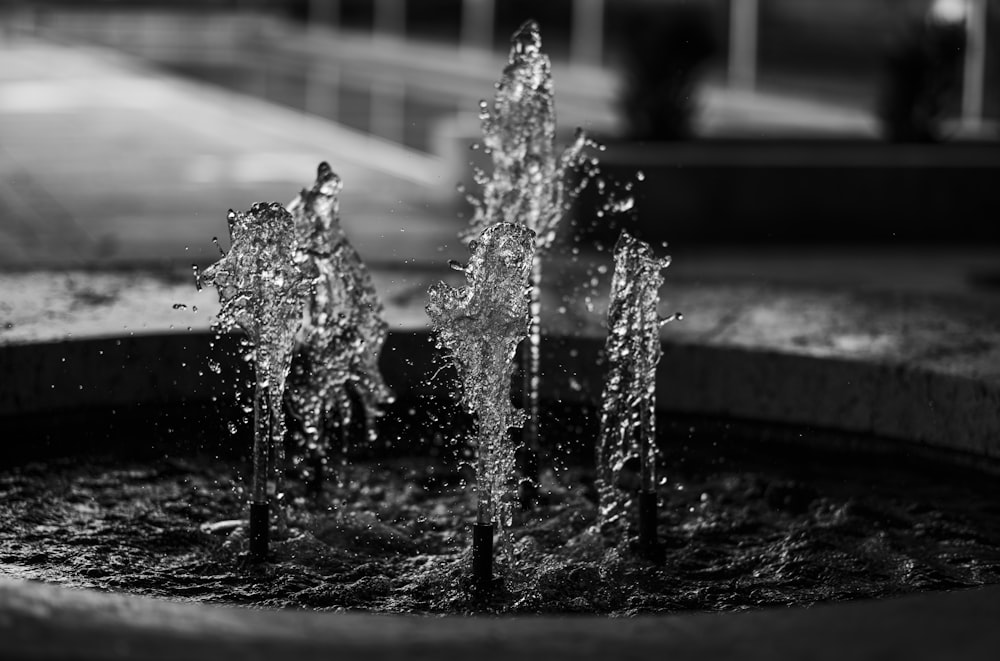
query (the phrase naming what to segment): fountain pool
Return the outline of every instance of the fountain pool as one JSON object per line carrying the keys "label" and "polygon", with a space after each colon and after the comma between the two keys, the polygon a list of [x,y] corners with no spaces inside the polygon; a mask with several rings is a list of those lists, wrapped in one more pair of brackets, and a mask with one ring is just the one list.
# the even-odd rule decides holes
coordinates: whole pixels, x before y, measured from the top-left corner
{"label": "fountain pool", "polygon": [[[121,334],[121,315],[134,282],[106,293],[100,290],[120,275],[61,276],[64,288],[31,274],[3,277],[15,297],[40,286],[52,295],[33,317],[11,307],[0,347],[0,409],[5,431],[1,539],[0,624],[4,656],[70,658],[449,657],[467,653],[490,659],[522,654],[559,658],[707,658],[736,651],[745,658],[803,655],[991,658],[998,646],[996,594],[998,514],[991,488],[1000,451],[999,311],[991,300],[948,300],[746,285],[672,283],[671,305],[696,312],[666,343],[650,332],[641,365],[662,365],[640,391],[658,393],[661,465],[654,465],[652,418],[642,421],[644,458],[597,479],[573,458],[594,455],[586,420],[603,382],[601,325],[583,296],[561,296],[554,309],[545,304],[545,289],[566,294],[557,277],[533,292],[532,308],[548,315],[546,339],[531,342],[548,378],[531,381],[545,453],[561,475],[540,481],[533,510],[517,515],[507,478],[477,508],[468,500],[457,433],[463,424],[439,405],[452,388],[429,350],[425,320],[413,317],[427,283],[392,294],[381,369],[397,396],[379,443],[368,442],[341,472],[342,485],[317,492],[273,490],[288,516],[277,521],[274,553],[242,565],[243,522],[218,520],[238,510],[232,469],[221,462],[248,444],[228,422],[255,408],[244,400],[229,416],[235,375],[245,363],[212,366],[212,345],[239,341],[199,332]],[[642,487],[640,502],[658,496],[660,516],[639,523],[660,533],[656,553],[636,553],[593,527],[596,493],[629,487],[630,472]],[[496,510],[523,521],[506,529],[503,590],[467,590],[460,524],[476,510],[493,525]],[[396,613],[478,614],[486,617],[435,619],[353,613],[274,613],[176,603],[191,600]],[[449,345],[444,327],[486,319],[465,302],[433,320],[439,341]],[[523,159],[540,193],[526,209],[559,198],[543,191],[552,159]],[[145,288],[144,306],[172,289],[169,282],[133,275]],[[530,24],[515,43],[512,53],[538,51],[537,32]],[[267,259],[246,272],[287,286]],[[505,412],[487,428],[498,441],[517,418]],[[550,126],[550,116],[515,123],[516,133]],[[513,352],[479,343],[478,355],[503,354],[508,375]],[[776,608],[852,599],[861,603],[813,608]],[[292,228],[282,205],[271,205],[273,220]],[[566,282],[601,280],[589,266]],[[506,89],[515,102],[527,88],[518,82]],[[572,259],[549,270],[581,270]],[[505,321],[514,339],[520,312]],[[442,289],[448,299],[460,304],[460,290]],[[550,91],[547,75],[527,77]],[[649,614],[621,620],[594,615]],[[422,278],[395,272],[390,281]],[[709,616],[705,611],[755,610]],[[259,480],[261,500],[272,488]],[[296,313],[277,310],[292,325]]]}
{"label": "fountain pool", "polygon": [[[996,382],[970,359],[987,356],[1000,344],[989,329],[990,313],[959,301],[887,301],[876,295],[680,283],[671,292],[671,302],[682,308],[689,296],[705,302],[672,332],[676,341],[665,343],[659,388],[661,406],[685,422],[710,417],[754,434],[729,432],[731,442],[766,437],[793,447],[820,443],[865,470],[869,482],[878,479],[879,457],[899,459],[924,453],[977,467],[979,474],[991,474],[996,453]],[[4,579],[0,596],[6,640],[17,649],[73,651],[74,641],[87,640],[90,657],[114,656],[113,641],[141,657],[155,658],[152,640],[205,656],[225,647],[265,657],[267,650],[374,650],[387,656],[420,649],[459,652],[493,636],[511,636],[511,648],[557,654],[553,646],[578,658],[586,640],[586,651],[670,649],[681,656],[721,649],[720,633],[729,643],[792,650],[819,631],[835,650],[862,657],[859,642],[900,645],[916,658],[935,649],[928,636],[946,634],[966,652],[989,643],[992,629],[976,629],[976,623],[996,613],[994,587],[810,609],[763,610],[755,614],[671,615],[625,621],[541,617],[503,619],[366,619],[364,615],[232,611]],[[58,329],[45,319],[25,320],[8,330],[0,357],[5,372],[20,378],[5,380],[0,393],[5,429],[30,442],[4,444],[7,461],[121,449],[123,441],[149,467],[164,466],[162,455],[187,456],[181,439],[223,439],[200,448],[212,452],[232,443],[225,429],[205,427],[212,396],[222,395],[222,379],[196,375],[210,354],[211,334],[196,332],[107,337],[112,328],[95,329],[86,309],[67,304]],[[387,306],[392,332],[384,351],[383,372],[402,402],[432,395],[415,375],[435,370],[425,332],[408,326],[406,312],[397,304]],[[545,359],[571,366],[572,379],[557,379],[544,389],[545,400],[595,401],[604,375],[594,359],[602,343],[596,329],[573,341],[561,340],[556,319],[544,350]],[[137,302],[103,302],[108,317],[126,317]],[[175,296],[170,284],[147,284],[144,306],[157,288],[163,301]],[[795,493],[772,489],[771,499],[795,508]],[[745,324],[723,326],[735,309]],[[97,276],[89,277],[95,291],[111,285]],[[902,315],[908,320],[905,336],[898,331]],[[374,632],[392,631],[392,643]],[[941,475],[952,487],[958,474]],[[923,623],[914,635],[912,621]]]}

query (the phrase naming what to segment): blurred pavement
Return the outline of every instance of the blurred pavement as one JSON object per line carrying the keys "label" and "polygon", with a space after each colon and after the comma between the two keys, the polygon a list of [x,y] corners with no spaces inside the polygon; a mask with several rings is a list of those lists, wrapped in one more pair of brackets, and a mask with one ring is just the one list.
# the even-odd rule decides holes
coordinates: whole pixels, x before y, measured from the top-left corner
{"label": "blurred pavement", "polygon": [[442,188],[442,170],[437,159],[276,105],[166,75],[122,55],[102,49],[61,46],[23,39],[0,46],[0,269],[21,268],[128,265],[169,262],[210,262],[216,257],[211,237],[225,237],[227,208],[246,208],[256,201],[288,201],[312,182],[318,162],[327,159],[344,180],[342,203],[344,224],[362,255],[374,261],[402,261],[411,256],[431,257],[438,248],[452,241],[461,224],[452,211],[432,208],[432,191]]}
{"label": "blurred pavement", "polygon": [[[344,180],[341,221],[362,256],[376,268],[437,268],[465,254],[455,237],[465,222],[456,217],[449,169],[441,159],[267,102],[166,74],[108,49],[60,45],[24,38],[0,44],[0,270],[173,266],[210,263],[218,257],[211,239],[217,235],[226,246],[226,210],[243,209],[258,201],[288,201],[312,181],[317,163],[327,159]],[[671,247],[676,261],[670,277],[693,281],[732,280],[942,292],[1000,287],[1000,251],[991,246],[915,252],[905,246],[883,250],[813,246],[805,250],[713,248],[686,249],[680,244]],[[718,93],[717,117],[770,117],[795,111],[795,105],[763,96],[751,101]],[[744,115],[735,112],[741,102],[756,110]],[[805,101],[803,117],[819,118]]]}
{"label": "blurred pavement", "polygon": [[[22,37],[0,46],[0,268],[127,265],[152,262],[208,262],[215,258],[210,237],[224,235],[227,208],[246,208],[255,201],[287,201],[310,182],[317,163],[327,159],[344,180],[343,221],[365,257],[376,260],[428,259],[450,243],[461,224],[447,200],[454,184],[440,159],[274,104],[166,74],[139,61],[107,49],[82,46],[69,47]],[[810,104],[760,96],[751,98],[712,88],[706,92],[705,122],[734,128],[741,121],[835,123],[838,111],[827,107],[825,115]],[[452,66],[444,68],[443,49],[415,44],[403,61],[414,70],[406,75],[461,84],[468,94],[478,94],[492,83],[483,72],[500,69],[449,57]],[[578,97],[607,96],[609,77],[591,72],[556,72],[566,80],[565,120],[581,119]],[[373,58],[371,41],[345,38],[335,41],[340,58],[361,63]],[[607,108],[595,123],[608,124]],[[593,89],[581,83],[588,78],[596,82]]]}

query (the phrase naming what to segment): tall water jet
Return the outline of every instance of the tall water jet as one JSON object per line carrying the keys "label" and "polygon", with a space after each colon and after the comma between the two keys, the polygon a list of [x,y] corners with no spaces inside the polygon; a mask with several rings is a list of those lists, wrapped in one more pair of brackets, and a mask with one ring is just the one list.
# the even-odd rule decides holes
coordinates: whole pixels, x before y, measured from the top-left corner
{"label": "tall water jet", "polygon": [[609,367],[602,398],[596,462],[599,505],[598,525],[626,535],[631,532],[630,514],[638,504],[638,532],[640,553],[649,558],[657,557],[659,547],[656,535],[657,507],[656,445],[655,440],[656,368],[661,356],[660,327],[680,314],[663,317],[658,314],[659,290],[663,283],[663,271],[670,263],[670,257],[656,257],[649,245],[623,231],[615,247],[615,269],[612,281],[608,314],[608,334],[605,347]]}
{"label": "tall water jet", "polygon": [[[481,100],[480,113],[484,150],[491,158],[494,171],[489,175],[477,170],[474,179],[483,188],[478,196],[468,195],[474,211],[468,228],[463,234],[463,240],[472,241],[486,228],[502,222],[522,224],[534,232],[536,248],[530,271],[530,310],[528,340],[523,362],[525,423],[523,434],[525,461],[522,470],[529,479],[537,472],[540,355],[542,258],[550,249],[555,239],[557,226],[588,179],[587,171],[596,168],[596,161],[584,157],[584,149],[591,144],[582,129],[578,129],[572,144],[560,153],[556,147],[556,117],[550,59],[542,52],[539,25],[528,20],[513,35],[508,62],[497,85],[493,104]],[[581,171],[585,173],[576,184],[572,183]]]}
{"label": "tall water jet", "polygon": [[493,539],[495,532],[504,533],[511,526],[515,454],[509,431],[524,424],[524,412],[513,407],[511,400],[511,383],[517,346],[526,335],[529,321],[528,283],[535,246],[535,233],[522,225],[501,223],[486,228],[479,239],[470,243],[471,259],[466,267],[452,262],[452,267],[465,273],[468,284],[457,289],[441,282],[430,287],[427,311],[440,348],[447,348],[456,365],[462,388],[462,398],[465,408],[475,415],[477,426],[476,459],[475,463],[478,499],[472,556],[473,578],[478,587],[486,587],[492,583]]}
{"label": "tall water jet", "polygon": [[310,485],[318,492],[324,476],[331,427],[339,431],[342,446],[346,444],[353,417],[352,395],[360,402],[369,441],[375,437],[374,422],[383,405],[392,401],[392,395],[381,374],[378,363],[388,331],[388,325],[370,273],[344,232],[339,220],[339,198],[343,183],[324,161],[319,165],[316,182],[311,189],[304,189],[289,205],[303,257],[301,267],[309,286],[299,348],[292,363],[291,384],[287,398],[291,414],[297,419],[308,466]]}
{"label": "tall water jet", "polygon": [[[217,287],[221,307],[217,325],[222,331],[242,327],[252,344],[255,372],[253,408],[254,416],[253,476],[251,486],[250,521],[250,558],[255,561],[263,560],[267,554],[271,498],[280,496],[284,457],[285,422],[282,401],[296,337],[302,327],[302,312],[311,284],[303,271],[304,254],[301,248],[292,215],[279,203],[257,203],[247,212],[229,212],[230,251],[198,277],[198,287],[203,281]],[[269,474],[273,486],[269,489]]]}

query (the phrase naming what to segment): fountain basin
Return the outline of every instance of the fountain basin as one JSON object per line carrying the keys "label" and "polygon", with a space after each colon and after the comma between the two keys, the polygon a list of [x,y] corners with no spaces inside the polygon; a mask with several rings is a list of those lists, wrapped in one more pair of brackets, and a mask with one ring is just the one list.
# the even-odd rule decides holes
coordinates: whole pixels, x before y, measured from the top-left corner
{"label": "fountain basin", "polygon": [[[995,309],[979,300],[864,294],[756,286],[675,284],[666,294],[671,304],[689,313],[683,327],[671,328],[659,376],[660,404],[673,412],[819,429],[827,441],[901,454],[924,453],[991,471],[998,456],[996,355],[999,345]],[[915,658],[953,656],[989,658],[1000,638],[985,621],[998,615],[996,587],[801,610],[715,616],[701,615],[611,621],[591,618],[427,618],[259,612],[186,605],[6,580],[0,586],[0,621],[6,646],[17,655],[86,658],[234,655],[253,658],[287,654],[392,656],[473,652],[482,656],[530,653],[580,657],[603,655],[630,656],[671,653],[682,658],[712,658],[738,649],[741,656],[771,658],[780,653],[866,657],[887,649]],[[169,333],[153,319],[144,334],[120,336],[120,326],[141,303],[99,296],[114,281],[79,275],[73,294],[48,289],[49,303],[35,318],[16,319],[1,337],[0,366],[7,377],[0,386],[0,411],[7,429],[101,408],[136,405],[158,411],[210,401],[222,385],[205,366],[211,336],[197,330]],[[546,396],[580,401],[593,397],[603,376],[595,358],[601,344],[598,325],[571,311],[549,322],[548,361],[568,367],[566,378],[552,380]],[[406,292],[424,290],[411,281],[386,298],[393,332],[386,348],[386,379],[398,388],[431,366],[425,337]],[[168,311],[181,290],[155,279],[140,283],[142,309],[159,301]],[[582,339],[562,340],[569,328],[583,326]],[[30,285],[26,277],[4,285],[22,290]],[[94,305],[100,308],[103,326],[94,320]],[[80,305],[81,290],[93,305]]]}

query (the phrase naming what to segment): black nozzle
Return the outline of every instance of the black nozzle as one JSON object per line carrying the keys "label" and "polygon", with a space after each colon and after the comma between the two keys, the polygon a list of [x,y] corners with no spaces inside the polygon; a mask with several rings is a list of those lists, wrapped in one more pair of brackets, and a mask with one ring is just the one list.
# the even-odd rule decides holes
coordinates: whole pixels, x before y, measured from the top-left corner
{"label": "black nozzle", "polygon": [[256,563],[264,562],[267,558],[269,541],[269,502],[251,502],[250,507],[249,554],[250,561]]}
{"label": "black nozzle", "polygon": [[473,524],[472,572],[474,586],[478,589],[489,589],[493,582],[493,540],[495,528],[495,523],[477,523]]}
{"label": "black nozzle", "polygon": [[659,541],[657,533],[658,505],[657,493],[653,491],[641,491],[638,498],[639,514],[639,532],[638,549],[641,556],[646,559],[653,562],[662,562],[664,554],[663,548]]}

